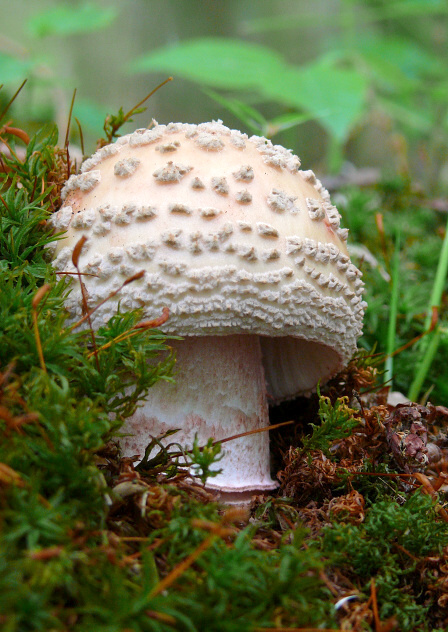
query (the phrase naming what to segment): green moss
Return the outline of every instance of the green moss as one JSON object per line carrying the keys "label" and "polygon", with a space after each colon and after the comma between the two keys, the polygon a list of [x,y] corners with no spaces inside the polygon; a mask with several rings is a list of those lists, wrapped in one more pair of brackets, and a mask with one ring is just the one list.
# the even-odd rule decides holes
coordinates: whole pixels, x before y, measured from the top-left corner
{"label": "green moss", "polygon": [[430,573],[421,573],[421,565],[424,558],[441,554],[448,541],[448,524],[438,521],[434,503],[429,496],[416,492],[402,504],[389,500],[380,500],[374,503],[366,513],[366,521],[359,525],[337,523],[325,528],[320,545],[322,553],[338,567],[345,568],[360,590],[369,595],[371,577],[375,579],[381,619],[386,619],[394,615],[398,620],[400,630],[426,629],[428,613],[436,604],[435,594],[431,598],[428,584],[434,583]]}

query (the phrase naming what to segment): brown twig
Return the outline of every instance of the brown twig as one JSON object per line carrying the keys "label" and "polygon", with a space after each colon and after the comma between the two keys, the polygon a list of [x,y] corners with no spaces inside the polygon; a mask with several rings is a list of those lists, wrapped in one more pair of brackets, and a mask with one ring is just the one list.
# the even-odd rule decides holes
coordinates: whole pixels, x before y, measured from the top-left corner
{"label": "brown twig", "polygon": [[28,80],[26,78],[19,87],[18,89],[12,97],[0,115],[0,120],[5,116],[9,109],[12,104]]}
{"label": "brown twig", "polygon": [[376,591],[376,587],[374,578],[372,576],[371,583],[371,595],[372,609],[374,618],[375,628],[375,632],[381,632],[382,627],[379,615],[377,597]]}
{"label": "brown twig", "polygon": [[107,117],[103,128],[106,133],[107,138],[109,142],[111,142],[120,126],[127,122],[137,109],[151,97],[157,91],[162,87],[169,82],[173,80],[173,77],[169,77],[157,86],[146,96],[139,102],[134,106],[125,114],[124,114],[121,122],[115,125],[111,125],[111,130],[108,134],[107,126],[111,119],[111,117]]}
{"label": "brown twig", "polygon": [[438,314],[439,308],[436,306],[432,306],[432,312],[430,325],[427,330],[418,335],[400,347],[390,354],[384,356],[385,361],[387,357],[393,357],[405,350],[414,345],[421,339],[430,333],[434,330],[438,322]]}
{"label": "brown twig", "polygon": [[[81,325],[87,320],[89,320],[91,315],[96,311],[104,304],[116,295],[128,284],[143,277],[145,273],[143,270],[125,280],[123,284],[116,290],[111,293],[104,299],[97,304],[89,311],[78,321],[71,326],[69,330],[70,332]],[[84,274],[78,271],[78,276]]]}
{"label": "brown twig", "polygon": [[27,413],[23,415],[17,416],[12,415],[7,408],[0,404],[0,419],[6,422],[6,426],[5,433],[9,433],[9,430],[15,430],[18,434],[23,434],[21,426],[28,423],[37,422],[40,416],[36,413]]}
{"label": "brown twig", "polygon": [[80,138],[81,151],[83,156],[85,156],[84,140],[82,128],[80,122],[77,117],[74,117],[77,124]]}
{"label": "brown twig", "polygon": [[[152,320],[147,321],[143,321],[135,325],[129,330],[122,333],[117,336],[112,340],[98,348],[97,351],[98,352],[106,349],[113,345],[135,336],[139,334],[142,329],[146,330],[152,328],[158,327],[167,321],[169,317],[169,310],[167,307],[163,307],[163,312],[161,316]],[[92,353],[87,356],[91,357]]]}
{"label": "brown twig", "polygon": [[160,622],[165,624],[175,626],[178,622],[176,618],[171,615],[166,614],[151,610],[146,610],[145,613],[148,617],[156,620]]}
{"label": "brown twig", "polygon": [[75,100],[76,94],[76,89],[75,87],[73,94],[70,107],[67,124],[64,144],[64,148],[67,148],[69,144],[69,138],[71,123],[71,119]]}
{"label": "brown twig", "polygon": [[0,200],[6,209],[9,213],[11,212],[3,197],[0,194]]}
{"label": "brown twig", "polygon": [[225,525],[239,518],[241,512],[241,508],[233,508],[224,513],[221,523],[216,523],[211,521],[197,520],[192,520],[192,526],[208,530],[210,533],[192,553],[175,567],[167,576],[158,583],[150,593],[150,597],[154,597],[164,591],[176,581],[200,556],[200,555],[212,545],[217,538],[225,538],[235,533],[234,530]]}
{"label": "brown twig", "polygon": [[[0,463],[0,484],[15,485],[21,488],[27,487],[27,484],[20,475],[19,473],[5,463]],[[47,508],[51,508],[50,504],[44,497],[39,494],[38,497],[41,503]]]}
{"label": "brown twig", "polygon": [[2,132],[13,135],[19,138],[27,145],[29,144],[30,140],[29,136],[25,131],[20,129],[21,128],[12,127],[8,125],[7,125],[3,128]]}
{"label": "brown twig", "polygon": [[71,166],[70,160],[69,147],[69,138],[71,123],[71,119],[75,100],[76,94],[76,89],[75,87],[73,94],[68,117],[64,147],[66,151],[67,173],[67,180],[70,176]]}
{"label": "brown twig", "polygon": [[[274,430],[280,427],[293,424],[295,422],[292,420],[290,421],[283,422],[273,425],[271,425],[237,434],[225,438],[220,440],[217,440],[212,443],[212,446],[219,444],[225,443],[242,437],[247,436],[258,433],[263,432]],[[169,455],[172,457],[184,456],[184,452],[177,452]],[[200,451],[204,450],[206,446],[198,447]]]}
{"label": "brown twig", "polygon": [[219,443],[224,443],[236,439],[254,434],[273,430],[283,426],[294,424],[294,420],[283,422],[273,425],[271,425],[249,431],[242,433],[237,434],[215,442],[211,445],[215,445]]}
{"label": "brown twig", "polygon": [[92,341],[92,345],[94,350],[95,359],[98,371],[100,371],[100,367],[97,352],[97,348],[95,336],[91,321],[90,315],[88,311],[87,294],[81,275],[78,264],[80,254],[84,245],[87,240],[87,238],[83,235],[80,239],[75,245],[72,255],[72,262],[76,269],[78,274],[78,280],[80,284],[83,306],[84,311],[87,312],[87,319],[89,326]]}
{"label": "brown twig", "polygon": [[[439,499],[437,493],[434,489],[428,477],[421,473],[417,472],[412,475],[420,482],[422,490],[429,495],[435,500]],[[448,521],[448,513],[443,506],[439,505],[436,510],[446,523]]]}
{"label": "brown twig", "polygon": [[218,537],[216,534],[212,533],[184,560],[180,563],[163,579],[154,587],[150,594],[151,598],[161,593],[174,583],[199,557],[203,552],[209,548]]}
{"label": "brown twig", "polygon": [[27,554],[28,557],[35,560],[47,560],[52,559],[60,556],[64,552],[64,548],[60,546],[55,546],[33,551],[28,551]]}
{"label": "brown twig", "polygon": [[[78,276],[78,272],[62,271],[56,271],[55,274],[60,275],[69,275]],[[80,274],[83,276],[87,276],[94,277],[98,278],[98,275],[93,273],[89,273],[81,272]]]}

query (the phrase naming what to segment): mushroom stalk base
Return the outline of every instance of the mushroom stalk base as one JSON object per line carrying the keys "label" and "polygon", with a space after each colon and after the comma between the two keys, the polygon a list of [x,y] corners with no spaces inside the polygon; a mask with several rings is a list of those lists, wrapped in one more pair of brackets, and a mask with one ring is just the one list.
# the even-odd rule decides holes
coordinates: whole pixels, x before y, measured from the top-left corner
{"label": "mushroom stalk base", "polygon": [[[192,337],[171,343],[176,350],[178,372],[175,377],[176,383],[158,382],[152,387],[144,404],[126,423],[122,430],[131,435],[120,440],[125,456],[138,455],[143,456],[151,436],[157,436],[177,427],[179,432],[168,438],[167,442],[176,442],[190,449],[196,433],[200,445],[204,445],[208,439],[222,440],[238,434],[265,427],[269,424],[265,382],[258,336],[250,335]],[[223,458],[211,469],[222,469],[221,473],[208,479],[207,488],[227,493],[255,492],[277,488],[277,484],[270,477],[269,432],[264,431],[222,443]]]}

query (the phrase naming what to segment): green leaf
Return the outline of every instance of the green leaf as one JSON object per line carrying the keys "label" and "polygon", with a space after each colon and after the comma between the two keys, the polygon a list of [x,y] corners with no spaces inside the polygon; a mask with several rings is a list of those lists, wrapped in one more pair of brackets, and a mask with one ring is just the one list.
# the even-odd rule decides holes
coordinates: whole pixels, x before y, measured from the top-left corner
{"label": "green leaf", "polygon": [[256,134],[271,137],[276,134],[314,118],[312,115],[295,112],[283,114],[268,121],[260,112],[250,105],[243,102],[237,99],[224,97],[212,90],[205,89],[202,91],[237,117],[251,130]]}
{"label": "green leaf", "polygon": [[274,118],[267,122],[267,130],[266,135],[269,137],[274,135],[280,132],[302,124],[310,120],[315,118],[313,115],[296,112],[291,112]]}
{"label": "green leaf", "polygon": [[68,35],[87,32],[101,29],[110,25],[118,15],[118,10],[114,8],[103,8],[97,4],[87,2],[80,5],[74,4],[75,5],[58,6],[43,10],[32,17],[28,23],[28,29],[33,36],[41,38],[53,35]]}
{"label": "green leaf", "polygon": [[[345,141],[352,127],[362,113],[367,85],[365,78],[357,71],[337,67],[337,59],[321,59],[301,69],[287,66],[278,54],[264,47],[237,40],[210,38],[204,38],[181,43],[174,47],[160,49],[133,62],[130,68],[132,72],[153,71],[165,71],[216,87],[228,89],[256,89],[266,98],[304,110],[313,118],[322,118],[322,125],[340,142]],[[248,117],[235,102],[228,102],[235,114],[237,108],[239,117],[243,114],[248,124]]]}
{"label": "green leaf", "polygon": [[267,125],[267,121],[260,112],[251,106],[237,99],[224,97],[212,90],[203,89],[203,92],[237,117],[250,129],[256,134],[264,134]]}
{"label": "green leaf", "polygon": [[73,114],[79,121],[82,127],[83,128],[87,128],[97,134],[101,134],[102,132],[105,119],[111,108],[104,107],[87,99],[80,98],[75,101]]}
{"label": "green leaf", "polygon": [[429,134],[434,123],[430,118],[431,113],[425,110],[421,109],[419,111],[409,103],[402,100],[396,101],[389,98],[378,97],[378,102],[391,118],[406,126],[411,129],[425,134]]}
{"label": "green leaf", "polygon": [[[372,19],[380,20],[401,19],[409,17],[415,17],[423,15],[425,17],[432,15],[442,15],[447,13],[448,7],[445,0],[399,0],[395,2],[387,2],[376,8],[370,10]],[[349,4],[353,4],[353,0],[350,0]]]}
{"label": "green leaf", "polygon": [[444,106],[448,101],[448,76],[445,79],[439,82],[431,88],[429,93],[431,99],[436,101]]}
{"label": "green leaf", "polygon": [[48,147],[53,147],[57,144],[59,133],[56,123],[46,123],[39,129],[31,140],[27,148],[27,156],[31,156],[33,151],[42,151]]}
{"label": "green leaf", "polygon": [[413,42],[399,37],[375,37],[359,41],[359,50],[368,68],[374,79],[394,91],[398,89],[422,89],[421,79],[426,77],[443,76],[445,72],[444,64],[437,57]]}
{"label": "green leaf", "polygon": [[277,30],[301,30],[331,25],[337,24],[345,26],[356,10],[356,19],[361,31],[365,33],[366,26],[374,22],[394,19],[399,20],[403,18],[434,15],[446,15],[448,11],[446,0],[400,0],[373,7],[373,3],[362,3],[358,0],[344,0],[338,7],[337,16],[329,11],[320,13],[317,25],[315,9],[305,10],[301,6],[298,13],[280,14],[251,18],[240,23],[240,33],[249,34],[264,33]]}
{"label": "green leaf", "polygon": [[197,435],[196,433],[191,451],[186,452],[191,461],[190,469],[202,482],[204,486],[208,478],[216,476],[222,472],[222,469],[211,469],[211,467],[221,460],[224,455],[221,451],[221,443],[214,443],[213,438],[209,438],[206,444],[200,447]]}
{"label": "green leaf", "polygon": [[321,59],[301,68],[291,68],[284,72],[272,75],[263,87],[264,96],[297,108],[303,109],[317,119],[336,140],[342,143],[346,141],[353,127],[360,117],[363,111],[367,89],[367,83],[364,77],[357,71],[339,67],[332,61]]}
{"label": "green leaf", "polygon": [[5,85],[13,83],[18,83],[22,80],[29,77],[33,70],[34,62],[30,60],[25,60],[2,53],[0,53],[0,82]]}
{"label": "green leaf", "polygon": [[237,40],[220,38],[202,38],[183,42],[173,47],[165,47],[152,52],[141,57],[132,62],[129,70],[133,73],[137,72],[162,71],[175,74],[215,87],[229,89],[247,89],[258,87],[270,78],[283,71],[285,66],[280,55],[262,46]]}

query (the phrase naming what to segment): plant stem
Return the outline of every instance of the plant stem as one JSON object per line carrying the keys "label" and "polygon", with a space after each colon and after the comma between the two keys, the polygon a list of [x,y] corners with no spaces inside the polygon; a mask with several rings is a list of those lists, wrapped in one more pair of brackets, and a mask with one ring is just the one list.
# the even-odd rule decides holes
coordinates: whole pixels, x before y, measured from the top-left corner
{"label": "plant stem", "polygon": [[448,271],[448,220],[447,222],[444,239],[435,278],[432,292],[427,312],[425,324],[425,328],[429,328],[432,316],[432,306],[440,306]]}
{"label": "plant stem", "polygon": [[342,143],[337,139],[333,136],[331,134],[329,138],[328,151],[328,166],[329,172],[333,174],[339,172],[343,163],[343,150]]}
{"label": "plant stem", "polygon": [[400,242],[401,238],[400,233],[397,229],[395,240],[395,246],[392,264],[392,280],[391,297],[389,323],[388,328],[385,369],[384,374],[384,384],[389,383],[392,388],[393,368],[393,353],[395,349],[396,329],[398,309],[400,269]]}
{"label": "plant stem", "polygon": [[[416,370],[415,376],[408,393],[408,398],[412,401],[416,401],[419,395],[425,379],[428,373],[440,341],[440,329],[438,325],[429,333],[422,345],[422,354]],[[446,229],[432,291],[427,311],[425,322],[425,331],[429,329],[431,324],[433,307],[440,306],[442,296],[448,271],[448,220],[447,222]]]}
{"label": "plant stem", "polygon": [[414,379],[408,394],[408,398],[412,401],[416,401],[420,393],[422,387],[430,368],[438,347],[440,339],[440,329],[437,325],[428,337],[430,338],[426,345],[426,347],[419,363],[417,369]]}

